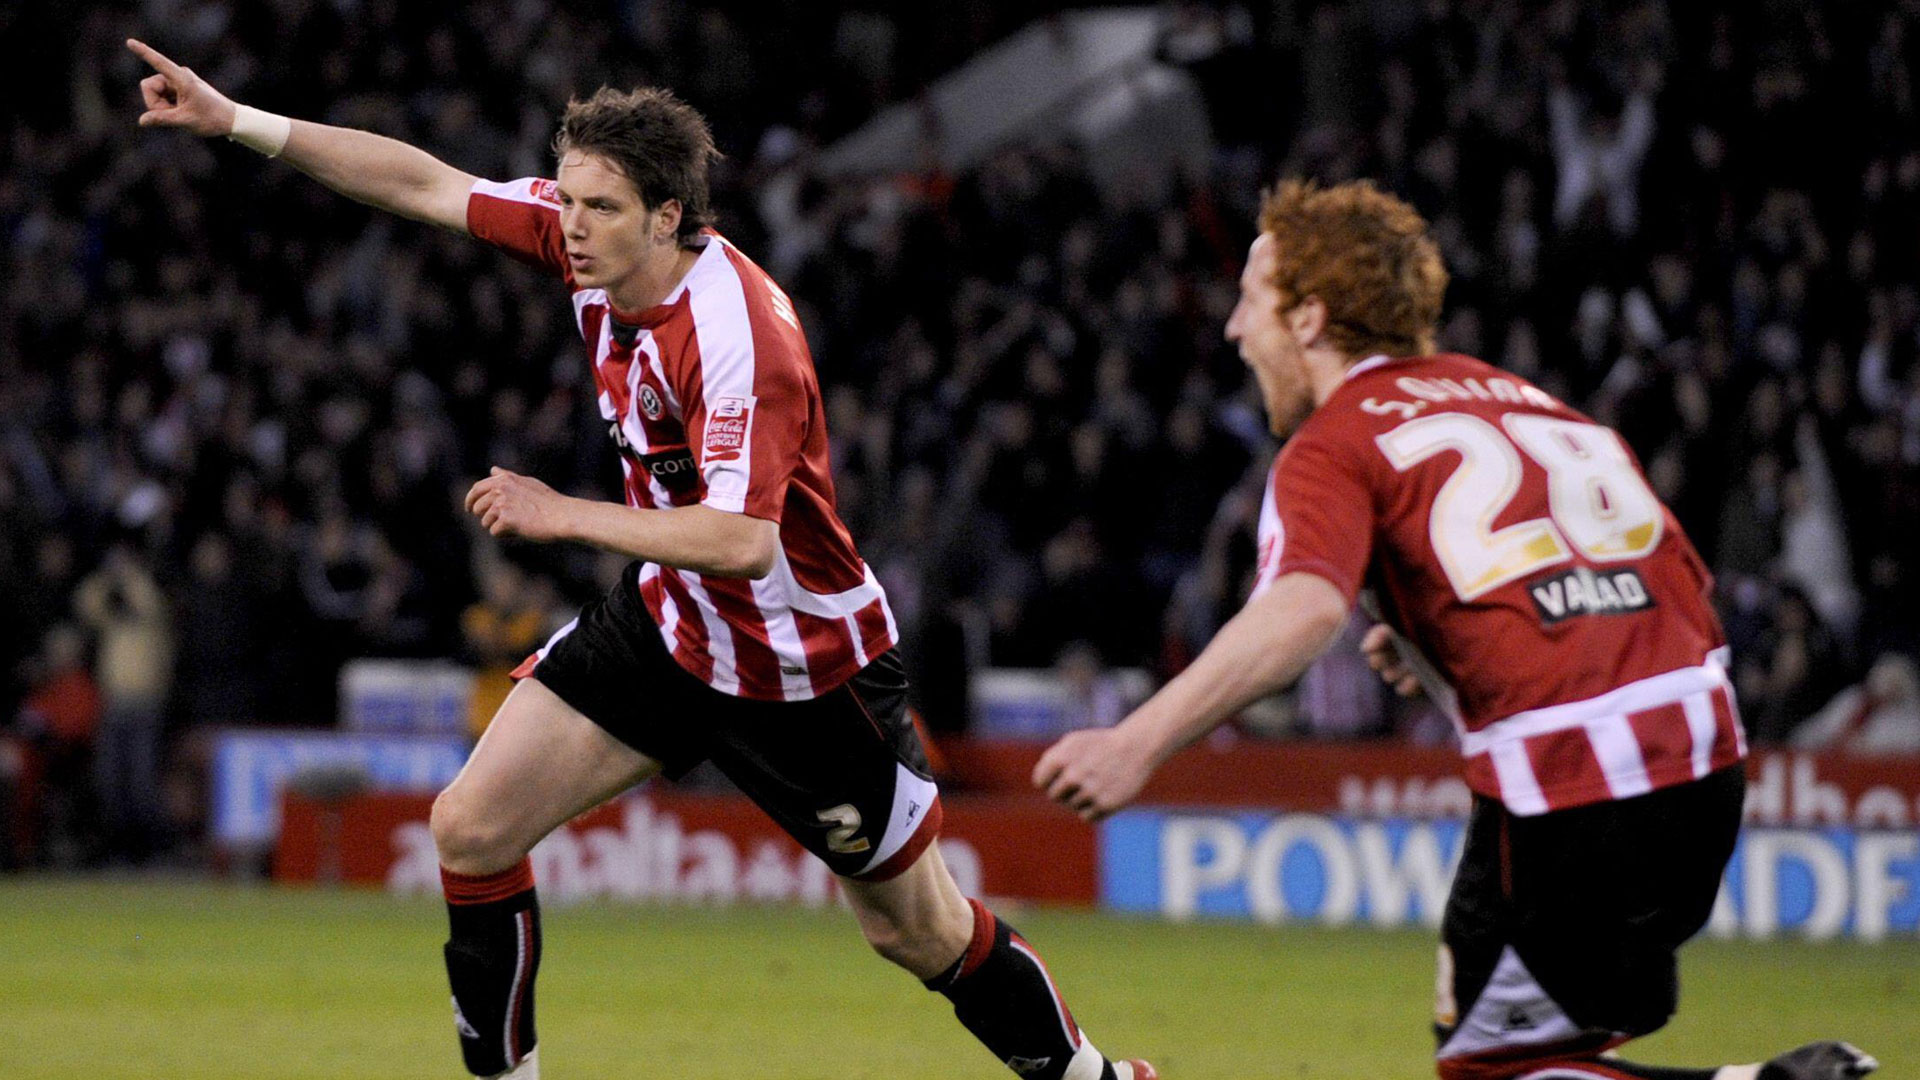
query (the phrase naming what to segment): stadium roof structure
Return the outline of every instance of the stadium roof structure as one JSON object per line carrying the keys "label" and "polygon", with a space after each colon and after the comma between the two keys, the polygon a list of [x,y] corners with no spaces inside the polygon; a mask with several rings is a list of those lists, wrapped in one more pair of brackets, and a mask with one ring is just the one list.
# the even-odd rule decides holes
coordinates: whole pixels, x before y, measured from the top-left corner
{"label": "stadium roof structure", "polygon": [[888,174],[924,168],[930,151],[947,172],[966,172],[1008,145],[1068,140],[1084,151],[1094,178],[1104,187],[1156,192],[1179,173],[1202,174],[1213,146],[1206,108],[1196,83],[1187,72],[1156,59],[1167,16],[1156,7],[1074,11],[1036,21],[936,81],[922,98],[892,105],[824,151],[816,165],[828,177]]}

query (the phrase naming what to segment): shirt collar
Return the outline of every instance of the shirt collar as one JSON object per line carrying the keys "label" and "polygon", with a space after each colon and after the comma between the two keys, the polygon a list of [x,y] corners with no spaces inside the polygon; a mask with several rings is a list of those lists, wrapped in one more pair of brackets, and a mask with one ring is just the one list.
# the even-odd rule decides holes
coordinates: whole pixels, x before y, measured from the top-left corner
{"label": "shirt collar", "polygon": [[703,230],[694,245],[702,252],[700,256],[662,303],[636,312],[625,312],[613,307],[609,297],[609,308],[613,319],[617,326],[651,330],[664,323],[684,300],[689,290],[689,284],[702,267],[721,248],[716,235],[710,230]]}
{"label": "shirt collar", "polygon": [[1343,378],[1343,382],[1351,380],[1357,376],[1392,362],[1393,358],[1383,354],[1374,354],[1350,366]]}

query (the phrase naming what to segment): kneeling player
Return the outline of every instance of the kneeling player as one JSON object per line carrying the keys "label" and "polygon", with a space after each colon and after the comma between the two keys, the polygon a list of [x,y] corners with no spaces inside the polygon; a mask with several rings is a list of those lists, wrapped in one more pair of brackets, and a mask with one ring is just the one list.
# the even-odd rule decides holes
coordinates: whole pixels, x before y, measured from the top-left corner
{"label": "kneeling player", "polygon": [[860,926],[874,949],[950,999],[958,1019],[1011,1069],[1038,1080],[1145,1080],[1155,1073],[1142,1062],[1109,1062],[1082,1034],[1033,948],[983,906],[962,896],[935,848],[941,806],[905,706],[906,685],[886,598],[835,512],[821,395],[793,304],[768,276],[708,226],[707,167],[715,153],[705,120],[665,91],[602,92],[569,106],[557,138],[558,180],[481,181],[393,139],[238,108],[194,75],[136,41],[128,44],[159,72],[141,83],[148,109],[140,123],[234,137],[365,203],[480,238],[566,282],[626,480],[627,506],[563,497],[536,480],[499,469],[473,487],[466,504],[493,534],[588,543],[635,558],[615,587],[532,657],[463,771],[435,803],[432,820],[452,926],[445,952],[465,1064],[478,1076],[535,1077],[534,986],[542,940],[528,851],[557,826],[645,778],[712,761],[801,844],[839,873]]}
{"label": "kneeling player", "polygon": [[1406,692],[1422,684],[1456,723],[1476,804],[1462,865],[1444,917],[1436,1027],[1442,1080],[1839,1080],[1871,1071],[1874,1061],[1842,1043],[1816,1043],[1763,1064],[1694,1071],[1634,1065],[1609,1056],[1615,1046],[1662,1027],[1676,1006],[1675,950],[1706,922],[1742,816],[1744,746],[1705,567],[1619,437],[1520,379],[1465,356],[1432,354],[1447,273],[1415,210],[1361,182],[1324,190],[1290,182],[1267,196],[1228,332],[1259,384],[1274,435],[1291,436],[1272,467],[1261,515],[1255,595],[1195,662],[1117,728],[1071,734],[1042,756],[1035,782],[1091,819],[1124,806],[1166,757],[1256,699],[1290,684],[1331,642],[1365,587],[1387,616],[1366,641],[1373,664]]}

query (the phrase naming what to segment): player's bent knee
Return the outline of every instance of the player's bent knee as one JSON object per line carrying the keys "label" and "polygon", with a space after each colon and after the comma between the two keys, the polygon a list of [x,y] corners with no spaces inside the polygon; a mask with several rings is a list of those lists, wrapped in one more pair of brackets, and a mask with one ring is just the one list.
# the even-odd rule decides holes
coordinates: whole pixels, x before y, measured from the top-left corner
{"label": "player's bent knee", "polygon": [[496,814],[489,814],[469,800],[457,788],[451,787],[436,796],[430,815],[430,828],[441,865],[457,873],[474,874],[490,873],[509,867],[527,854],[527,846],[514,837]]}

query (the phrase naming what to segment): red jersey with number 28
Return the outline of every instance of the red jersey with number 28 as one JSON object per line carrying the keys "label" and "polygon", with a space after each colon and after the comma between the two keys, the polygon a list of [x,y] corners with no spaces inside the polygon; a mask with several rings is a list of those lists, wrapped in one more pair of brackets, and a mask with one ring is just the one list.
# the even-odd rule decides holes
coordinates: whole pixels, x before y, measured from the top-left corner
{"label": "red jersey with number 28", "polygon": [[791,301],[762,270],[710,229],[696,263],[662,304],[642,312],[616,313],[606,291],[575,286],[566,257],[554,181],[532,178],[503,183],[477,181],[469,197],[468,223],[471,234],[565,280],[588,351],[602,415],[621,454],[627,504],[644,510],[700,504],[779,523],[775,568],[765,580],[711,577],[649,562],[638,573],[639,591],[674,658],[683,668],[724,693],[761,700],[801,700],[828,692],[895,644],[895,623],[881,586],[859,556],[835,509],[823,407],[811,357]]}
{"label": "red jersey with number 28", "polygon": [[1432,696],[1457,725],[1470,786],[1522,816],[1631,796],[1702,777],[1745,756],[1745,747],[1730,683],[1723,634],[1708,601],[1711,575],[1620,437],[1519,378],[1464,355],[1362,360],[1282,448],[1269,478],[1260,520],[1258,595],[1280,575],[1298,571],[1323,576],[1353,601],[1367,586],[1403,639]]}

